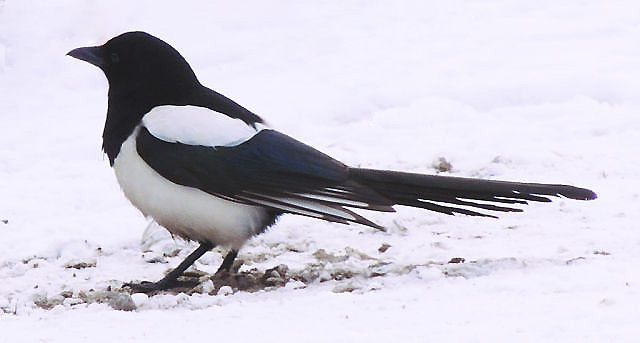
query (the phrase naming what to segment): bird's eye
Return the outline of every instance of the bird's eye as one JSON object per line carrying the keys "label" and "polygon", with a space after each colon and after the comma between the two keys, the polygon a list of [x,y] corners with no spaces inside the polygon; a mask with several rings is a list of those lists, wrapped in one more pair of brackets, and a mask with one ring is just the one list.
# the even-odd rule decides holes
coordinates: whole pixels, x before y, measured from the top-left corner
{"label": "bird's eye", "polygon": [[119,62],[120,58],[118,54],[116,53],[111,53],[111,60],[112,64],[117,64]]}

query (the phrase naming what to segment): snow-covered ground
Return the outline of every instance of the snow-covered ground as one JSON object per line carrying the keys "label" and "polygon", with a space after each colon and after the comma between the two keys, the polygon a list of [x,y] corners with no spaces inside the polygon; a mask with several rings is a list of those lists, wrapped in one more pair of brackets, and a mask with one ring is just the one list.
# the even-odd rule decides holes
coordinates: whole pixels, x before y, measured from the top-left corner
{"label": "snow-covered ground", "polygon": [[[211,1],[157,2],[0,0],[0,281],[0,342],[274,341],[281,342],[640,342],[640,45],[640,4],[636,1],[320,1]],[[125,200],[99,147],[106,108],[106,81],[100,70],[64,55],[74,47],[101,44],[116,34],[133,30],[145,30],[171,43],[188,59],[202,82],[263,116],[271,125],[351,165],[431,173],[441,157],[453,164],[452,175],[534,182],[568,183],[596,190],[600,199],[590,202],[558,200],[550,204],[531,204],[524,213],[502,215],[501,220],[448,216],[401,207],[396,214],[366,214],[388,232],[357,226],[344,226],[294,216],[284,217],[271,231],[250,241],[239,253],[247,271],[261,272],[283,264],[293,278],[283,287],[250,292],[225,289],[215,294],[207,282],[194,294],[133,295],[135,311],[117,311],[117,287],[129,280],[157,280],[196,246],[172,239],[161,229],[151,225]],[[214,273],[225,250],[207,253],[195,266],[200,272]],[[462,257],[465,263],[447,263]]]}

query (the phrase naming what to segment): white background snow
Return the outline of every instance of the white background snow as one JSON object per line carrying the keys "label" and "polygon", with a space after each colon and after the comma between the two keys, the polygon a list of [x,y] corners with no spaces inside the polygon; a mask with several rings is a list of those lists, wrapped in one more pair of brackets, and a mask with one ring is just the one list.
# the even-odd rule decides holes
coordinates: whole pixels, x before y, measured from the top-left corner
{"label": "white background snow", "polygon": [[[636,1],[501,1],[237,1],[50,1],[0,0],[0,220],[0,259],[0,342],[174,342],[179,341],[356,342],[640,342],[640,34],[640,4]],[[169,42],[187,58],[202,82],[263,116],[271,125],[351,165],[436,174],[433,166],[441,156],[453,164],[451,175],[535,182],[567,183],[595,189],[600,199],[590,202],[561,200],[527,206],[524,213],[502,215],[500,220],[449,216],[400,207],[395,214],[366,214],[389,230],[385,233],[360,226],[343,226],[295,216],[284,217],[271,231],[250,241],[240,252],[248,267],[264,270],[283,263],[298,272],[317,262],[313,254],[319,250],[349,259],[323,266],[360,272],[377,262],[389,263],[387,276],[297,284],[253,293],[138,296],[138,309],[132,312],[116,311],[106,304],[73,304],[75,294],[132,280],[156,280],[195,246],[171,239],[154,227],[153,241],[140,245],[147,222],[123,197],[100,147],[106,108],[107,81],[98,69],[64,55],[74,47],[100,44],[122,32],[142,29]],[[199,270],[214,273],[225,250],[207,253],[196,265]],[[33,299],[58,296],[65,291],[74,295],[49,311],[36,306]],[[180,253],[162,263],[144,262],[178,247]],[[455,257],[465,258],[465,264],[447,264]],[[80,269],[64,267],[83,262],[91,266]],[[377,249],[386,242],[391,247],[383,254]],[[357,250],[375,259],[358,258]]]}

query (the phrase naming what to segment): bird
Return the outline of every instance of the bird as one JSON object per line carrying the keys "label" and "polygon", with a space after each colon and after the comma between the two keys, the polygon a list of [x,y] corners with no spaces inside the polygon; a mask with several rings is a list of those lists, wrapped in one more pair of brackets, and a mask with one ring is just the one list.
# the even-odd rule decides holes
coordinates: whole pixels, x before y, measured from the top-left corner
{"label": "bird", "polygon": [[124,195],[143,215],[151,218],[174,236],[197,242],[199,246],[181,263],[158,281],[126,284],[136,291],[149,292],[172,289],[181,285],[177,278],[201,256],[216,246],[230,248],[217,272],[229,271],[240,249],[247,240],[271,227],[281,215],[292,214],[343,224],[355,223],[378,229],[383,228],[353,210],[393,212],[396,205],[415,207],[450,215],[457,214],[498,218],[493,213],[522,211],[519,205],[535,202],[551,202],[550,196],[581,200],[592,200],[598,196],[591,190],[568,185],[514,182],[351,167],[295,139],[269,127],[261,117],[221,94],[201,84],[186,59],[168,43],[145,32],[133,31],[115,36],[102,45],[76,48],[68,52],[69,56],[101,68],[108,82],[108,106],[102,138],[102,147]]}

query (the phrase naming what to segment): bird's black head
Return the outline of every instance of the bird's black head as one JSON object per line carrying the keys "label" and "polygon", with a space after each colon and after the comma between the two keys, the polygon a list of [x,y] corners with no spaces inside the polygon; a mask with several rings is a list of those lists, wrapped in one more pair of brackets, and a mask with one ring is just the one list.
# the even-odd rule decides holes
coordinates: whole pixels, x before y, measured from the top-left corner
{"label": "bird's black head", "polygon": [[173,47],[161,40],[144,32],[127,32],[111,39],[103,45],[77,48],[67,54],[73,57],[88,62],[100,68],[108,79],[109,87],[107,117],[103,133],[103,149],[107,154],[112,165],[122,143],[134,130],[146,113],[156,106],[167,105],[185,105],[190,103],[194,93],[198,93],[202,88],[189,64]]}
{"label": "bird's black head", "polygon": [[68,55],[95,65],[103,71],[109,81],[109,97],[122,101],[126,99],[129,107],[132,101],[138,105],[149,109],[155,106],[180,102],[180,97],[192,91],[199,83],[192,69],[183,57],[171,46],[158,38],[143,32],[127,32],[111,39],[103,45],[98,46],[77,48],[69,52]]}
{"label": "bird's black head", "polygon": [[140,123],[144,115],[156,106],[169,105],[192,105],[205,107],[243,121],[249,125],[264,122],[261,118],[229,99],[201,85],[186,60],[172,47],[163,41],[144,32],[129,32],[120,35],[99,46],[77,48],[69,52],[68,55],[95,65],[103,71],[109,81],[108,110],[103,135],[103,147],[112,165],[121,145]]}

